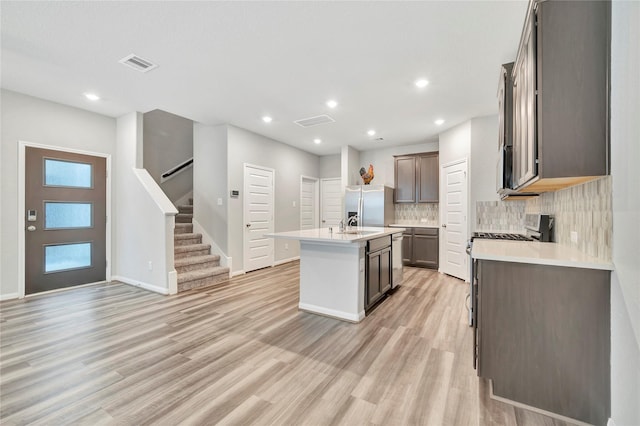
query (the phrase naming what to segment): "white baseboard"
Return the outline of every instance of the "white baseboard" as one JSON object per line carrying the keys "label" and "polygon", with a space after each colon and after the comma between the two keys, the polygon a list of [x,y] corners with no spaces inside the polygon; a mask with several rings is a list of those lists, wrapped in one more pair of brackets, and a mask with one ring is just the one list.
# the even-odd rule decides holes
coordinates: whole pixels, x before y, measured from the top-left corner
{"label": "white baseboard", "polygon": [[321,315],[330,317],[351,322],[356,323],[360,322],[365,316],[365,312],[363,311],[357,314],[353,314],[335,310],[310,304],[299,302],[299,308],[300,310]]}
{"label": "white baseboard", "polygon": [[607,426],[616,426],[616,425],[613,419],[611,418],[609,418],[607,424]]}
{"label": "white baseboard", "polygon": [[300,260],[300,256],[295,256],[295,257],[279,260],[274,262],[273,266],[276,266],[291,262],[295,261]]}
{"label": "white baseboard", "polygon": [[147,283],[125,277],[119,276],[113,276],[111,280],[122,282],[129,285],[142,288],[149,291],[165,295],[169,295],[169,289],[161,287]]}
{"label": "white baseboard", "polygon": [[241,270],[237,271],[231,272],[231,276],[233,277],[246,274],[247,273],[243,270]]}
{"label": "white baseboard", "polygon": [[227,256],[222,250],[215,242],[212,237],[208,234],[195,218],[192,220],[193,228],[193,232],[202,234],[202,243],[211,245],[211,253],[220,256],[220,265],[224,267],[228,267],[231,272],[232,268],[232,258]]}
{"label": "white baseboard", "polygon": [[19,298],[19,294],[17,293],[8,293],[4,294],[1,294],[0,297],[0,301],[10,300]]}

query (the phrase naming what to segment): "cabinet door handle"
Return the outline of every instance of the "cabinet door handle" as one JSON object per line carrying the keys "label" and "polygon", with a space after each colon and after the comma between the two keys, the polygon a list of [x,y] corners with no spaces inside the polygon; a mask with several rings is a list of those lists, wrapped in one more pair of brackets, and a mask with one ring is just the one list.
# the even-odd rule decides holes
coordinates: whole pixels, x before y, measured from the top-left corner
{"label": "cabinet door handle", "polygon": [[442,227],[445,228],[448,226],[446,224],[442,224]]}

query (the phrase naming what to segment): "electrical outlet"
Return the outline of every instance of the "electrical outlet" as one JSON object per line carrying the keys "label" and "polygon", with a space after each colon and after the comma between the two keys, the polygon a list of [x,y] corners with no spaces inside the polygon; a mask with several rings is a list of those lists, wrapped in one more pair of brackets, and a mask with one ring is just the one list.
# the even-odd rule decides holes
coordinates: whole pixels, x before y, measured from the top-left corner
{"label": "electrical outlet", "polygon": [[148,270],[151,271],[153,270],[153,265],[152,261],[149,261],[148,264]]}
{"label": "electrical outlet", "polygon": [[572,244],[573,243],[578,243],[578,233],[575,231],[571,231],[570,236]]}

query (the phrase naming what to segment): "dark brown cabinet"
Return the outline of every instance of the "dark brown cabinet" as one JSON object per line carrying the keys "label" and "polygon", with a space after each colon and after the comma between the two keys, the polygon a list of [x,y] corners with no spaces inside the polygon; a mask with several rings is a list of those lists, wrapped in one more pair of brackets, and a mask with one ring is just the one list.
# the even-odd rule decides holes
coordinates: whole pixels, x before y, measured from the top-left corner
{"label": "dark brown cabinet", "polygon": [[409,266],[414,266],[434,269],[438,269],[439,249],[439,228],[408,228],[403,234],[403,264]]}
{"label": "dark brown cabinet", "polygon": [[370,308],[390,290],[392,279],[391,256],[391,240],[390,236],[386,236],[368,241],[367,245],[365,282],[366,280],[365,293],[365,310]]}
{"label": "dark brown cabinet", "polygon": [[605,425],[610,413],[610,272],[603,270],[482,260],[475,262],[474,274],[477,280],[477,361],[478,375],[492,380],[495,395],[591,424]]}
{"label": "dark brown cabinet", "polygon": [[610,1],[573,2],[569,1],[532,1],[529,6],[513,72],[513,146],[514,188],[522,192],[546,192],[581,183],[609,173],[609,123],[610,11]]}
{"label": "dark brown cabinet", "polygon": [[395,157],[395,182],[394,203],[437,203],[439,200],[439,157],[438,152],[425,153],[399,156]]}

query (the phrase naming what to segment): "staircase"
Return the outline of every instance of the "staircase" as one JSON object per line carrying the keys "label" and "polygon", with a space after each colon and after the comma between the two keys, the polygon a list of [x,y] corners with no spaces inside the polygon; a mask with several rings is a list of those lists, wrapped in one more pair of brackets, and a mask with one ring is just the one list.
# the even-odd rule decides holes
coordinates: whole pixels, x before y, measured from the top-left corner
{"label": "staircase", "polygon": [[211,255],[211,246],[207,244],[202,244],[202,234],[193,234],[193,210],[192,199],[189,205],[177,206],[179,213],[175,218],[174,243],[174,265],[177,272],[178,292],[211,286],[229,279],[229,268],[220,266],[219,255]]}

